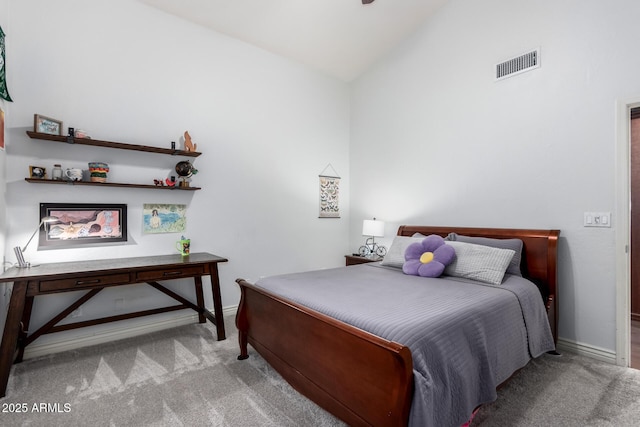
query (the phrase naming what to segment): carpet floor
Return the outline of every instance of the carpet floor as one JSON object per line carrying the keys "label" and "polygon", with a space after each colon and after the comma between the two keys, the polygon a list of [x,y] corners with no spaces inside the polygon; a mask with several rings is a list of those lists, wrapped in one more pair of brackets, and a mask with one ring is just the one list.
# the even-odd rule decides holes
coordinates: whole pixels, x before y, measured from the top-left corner
{"label": "carpet floor", "polygon": [[[296,392],[250,347],[250,359],[238,362],[237,335],[232,317],[225,317],[228,339],[216,342],[214,326],[210,324],[194,324],[124,340],[28,360],[13,366],[6,397],[0,400],[0,425],[5,426],[244,426],[345,426],[341,422]],[[618,367],[583,357],[567,354],[560,356],[544,356],[533,361],[515,375],[507,385],[500,389],[496,401],[480,408],[471,425],[475,427],[512,426],[618,426],[635,425],[640,419],[640,371]]]}

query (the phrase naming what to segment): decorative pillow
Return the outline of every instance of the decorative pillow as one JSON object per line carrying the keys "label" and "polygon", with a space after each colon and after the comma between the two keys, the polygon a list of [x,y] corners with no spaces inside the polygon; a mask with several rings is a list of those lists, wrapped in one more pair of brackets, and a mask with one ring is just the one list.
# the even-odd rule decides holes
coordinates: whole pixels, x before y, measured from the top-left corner
{"label": "decorative pillow", "polygon": [[496,248],[482,245],[454,241],[450,241],[446,244],[453,247],[456,253],[456,256],[453,262],[445,268],[444,274],[447,275],[466,278],[497,285],[501,284],[507,268],[515,253],[513,250]]}
{"label": "decorative pillow", "polygon": [[380,265],[401,268],[402,268],[405,261],[404,255],[407,247],[412,243],[421,242],[425,237],[419,237],[395,236],[393,241]]}
{"label": "decorative pillow", "polygon": [[415,275],[425,277],[439,277],[443,272],[446,266],[450,264],[454,259],[456,255],[454,248],[447,245],[442,237],[437,235],[429,235],[420,242],[414,243],[408,246],[405,252],[405,262],[403,265],[403,273],[410,275]]}
{"label": "decorative pillow", "polygon": [[454,233],[450,233],[445,240],[450,241],[458,241],[460,242],[477,244],[502,249],[512,249],[515,253],[505,273],[522,276],[520,267],[522,256],[523,241],[519,239],[498,239],[482,237],[475,237],[460,235]]}

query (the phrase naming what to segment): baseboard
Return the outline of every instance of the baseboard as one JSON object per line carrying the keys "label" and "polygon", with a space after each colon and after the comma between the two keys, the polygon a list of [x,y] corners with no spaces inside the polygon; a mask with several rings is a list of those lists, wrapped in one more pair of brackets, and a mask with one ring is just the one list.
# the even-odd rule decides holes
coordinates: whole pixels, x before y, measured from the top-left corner
{"label": "baseboard", "polygon": [[608,363],[617,364],[617,354],[613,351],[596,347],[582,343],[559,338],[557,344],[557,348],[560,353],[565,351],[599,360]]}
{"label": "baseboard", "polygon": [[[113,327],[97,332],[92,332],[82,336],[77,336],[69,339],[37,345],[37,341],[25,348],[24,359],[34,358],[46,355],[104,343],[137,336],[198,322],[198,314],[190,310],[167,319],[157,320],[152,316],[145,318],[146,322],[137,325],[133,327],[127,326],[127,322],[123,321],[110,323]],[[232,306],[223,308],[223,316],[234,315],[237,310],[237,306]],[[78,329],[79,332],[84,329]]]}

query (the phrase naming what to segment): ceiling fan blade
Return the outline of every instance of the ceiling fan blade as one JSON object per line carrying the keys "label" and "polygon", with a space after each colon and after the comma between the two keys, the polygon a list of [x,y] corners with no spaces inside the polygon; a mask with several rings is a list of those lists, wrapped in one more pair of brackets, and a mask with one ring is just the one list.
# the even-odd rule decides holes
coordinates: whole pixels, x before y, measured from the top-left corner
{"label": "ceiling fan blade", "polygon": [[363,5],[372,3],[375,0],[362,0],[362,3]]}

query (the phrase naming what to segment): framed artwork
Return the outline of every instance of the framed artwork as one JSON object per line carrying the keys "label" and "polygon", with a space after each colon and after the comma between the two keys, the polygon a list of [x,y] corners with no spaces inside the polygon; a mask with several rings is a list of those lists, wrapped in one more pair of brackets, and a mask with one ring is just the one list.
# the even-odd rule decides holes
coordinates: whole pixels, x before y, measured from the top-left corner
{"label": "framed artwork", "polygon": [[62,133],[63,122],[58,120],[43,116],[42,115],[34,114],[34,132],[60,136]]}
{"label": "framed artwork", "polygon": [[186,228],[186,205],[178,204],[143,204],[143,233],[147,234],[168,233],[177,233],[184,232]]}
{"label": "framed artwork", "polygon": [[41,179],[45,179],[46,177],[46,168],[44,167],[38,166],[34,166],[30,165],[29,168],[29,177],[32,178]]}
{"label": "framed artwork", "polygon": [[54,217],[58,220],[47,224],[40,229],[39,240],[39,246],[47,248],[80,246],[90,244],[102,244],[127,241],[127,204],[93,204],[71,203],[40,203],[40,219],[47,217]]}

